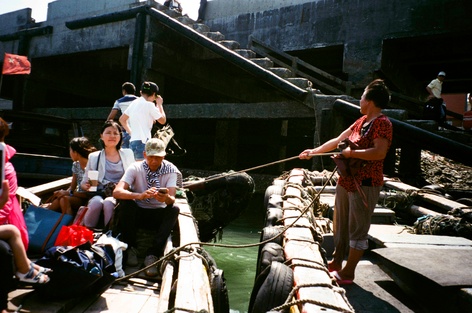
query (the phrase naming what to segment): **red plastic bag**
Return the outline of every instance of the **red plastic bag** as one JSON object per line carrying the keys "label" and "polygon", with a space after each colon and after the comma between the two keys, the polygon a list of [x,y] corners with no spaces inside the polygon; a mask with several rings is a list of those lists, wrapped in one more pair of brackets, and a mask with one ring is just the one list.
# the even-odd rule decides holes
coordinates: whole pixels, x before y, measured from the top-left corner
{"label": "red plastic bag", "polygon": [[78,225],[72,225],[68,226],[63,226],[60,231],[55,242],[55,246],[70,246],[74,247],[82,244],[88,242],[93,243],[93,231],[89,230],[87,227]]}

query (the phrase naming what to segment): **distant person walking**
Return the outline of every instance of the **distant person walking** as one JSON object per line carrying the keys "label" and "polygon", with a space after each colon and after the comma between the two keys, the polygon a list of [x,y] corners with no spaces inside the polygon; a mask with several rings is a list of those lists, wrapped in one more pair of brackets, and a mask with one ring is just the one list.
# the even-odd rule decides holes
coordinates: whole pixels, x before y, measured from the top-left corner
{"label": "distant person walking", "polygon": [[167,0],[164,2],[164,6],[167,6],[169,9],[174,10],[180,13],[182,13],[183,10],[181,5],[179,1],[177,0]]}
{"label": "distant person walking", "polygon": [[437,78],[434,79],[427,85],[426,90],[428,91],[429,95],[427,100],[434,99],[432,98],[442,99],[441,95],[442,91],[442,85],[446,75],[444,71],[442,71],[438,73]]}
{"label": "distant person walking", "polygon": [[470,111],[472,110],[472,93],[469,93],[468,96],[468,103],[467,110]]}
{"label": "distant person walking", "polygon": [[[122,95],[124,96],[116,100],[106,120],[113,120],[116,118],[118,111],[121,114],[123,114],[129,106],[131,102],[139,98],[135,95],[136,91],[135,85],[130,82],[125,82],[122,86]],[[122,148],[129,148],[130,136],[125,130],[123,133],[123,137]]]}
{"label": "distant person walking", "polygon": [[200,0],[200,6],[198,12],[198,16],[197,21],[198,23],[202,23],[205,17],[206,8],[207,4],[207,0]]}
{"label": "distant person walking", "polygon": [[159,88],[155,83],[146,81],[142,84],[140,92],[142,96],[133,101],[128,108],[122,115],[119,120],[124,129],[130,134],[130,147],[133,151],[136,161],[145,159],[143,155],[145,143],[152,137],[151,132],[153,125],[156,121],[163,125],[166,123],[166,116],[163,107],[163,98],[158,94]]}
{"label": "distant person walking", "polygon": [[446,115],[446,109],[444,104],[443,106],[442,91],[442,85],[446,75],[444,71],[440,71],[437,76],[438,77],[434,79],[425,87],[429,95],[425,104],[424,119],[430,119],[435,120],[441,123],[445,121]]}

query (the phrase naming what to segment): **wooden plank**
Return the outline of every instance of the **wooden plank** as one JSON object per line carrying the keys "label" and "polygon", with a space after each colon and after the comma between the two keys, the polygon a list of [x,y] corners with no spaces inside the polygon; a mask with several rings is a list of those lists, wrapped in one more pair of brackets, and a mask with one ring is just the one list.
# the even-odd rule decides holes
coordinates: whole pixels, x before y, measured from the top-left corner
{"label": "wooden plank", "polygon": [[419,193],[419,194],[424,200],[424,201],[437,207],[443,211],[445,213],[456,208],[463,208],[467,207],[467,205],[451,200],[448,199],[442,196],[426,193]]}
{"label": "wooden plank", "polygon": [[404,268],[408,269],[425,277],[443,287],[462,286],[472,286],[472,263],[467,261],[472,259],[472,249],[448,249],[446,258],[444,249],[423,249],[419,248],[411,249],[406,249],[401,246],[396,248],[385,248],[372,250],[373,252],[386,259]]}
{"label": "wooden plank", "polygon": [[472,241],[468,239],[461,237],[437,235],[421,235],[409,233],[406,227],[394,225],[380,225],[372,224],[369,230],[368,236],[370,240],[377,244],[380,247],[397,247],[400,245],[405,248],[412,247],[417,247],[421,244],[423,248],[436,248],[441,247],[445,248],[453,246],[455,248],[472,249]]}
{"label": "wooden plank", "polygon": [[442,211],[442,213],[447,213],[447,212],[456,208],[462,208],[467,207],[467,205],[448,199],[442,196],[426,192],[421,192],[421,189],[417,188],[401,182],[389,180],[384,180],[384,186],[388,188],[405,192],[414,191],[418,191],[418,195],[422,197],[426,203],[430,204],[436,207]]}
{"label": "wooden plank", "polygon": [[72,180],[72,176],[70,177],[69,177],[57,180],[43,184],[28,188],[27,190],[32,193],[38,196],[44,195],[45,194],[50,193],[61,188],[64,189],[68,188],[70,185]]}
{"label": "wooden plank", "polygon": [[[200,311],[204,310],[210,313],[214,313],[211,295],[211,290],[208,275],[201,259],[198,255],[182,251],[180,255],[179,263],[178,280],[175,303],[175,312],[179,312]],[[181,214],[179,216],[179,228],[186,231],[180,231],[180,245],[199,242],[196,226],[193,219],[190,215],[191,213],[190,208],[187,202],[177,198],[177,205],[179,206]],[[194,247],[199,247],[198,243],[191,246]]]}
{"label": "wooden plank", "polygon": [[[157,307],[157,312],[164,312],[169,309],[170,295],[172,287],[173,281],[174,267],[172,262],[167,262],[162,277],[160,295]],[[173,248],[172,240],[168,239],[164,252],[166,256]]]}
{"label": "wooden plank", "polygon": [[26,189],[20,186],[19,186],[16,193],[19,198],[19,201],[20,203],[25,200],[28,200],[33,204],[37,206],[39,206],[41,203],[41,198],[37,196],[33,193]]}

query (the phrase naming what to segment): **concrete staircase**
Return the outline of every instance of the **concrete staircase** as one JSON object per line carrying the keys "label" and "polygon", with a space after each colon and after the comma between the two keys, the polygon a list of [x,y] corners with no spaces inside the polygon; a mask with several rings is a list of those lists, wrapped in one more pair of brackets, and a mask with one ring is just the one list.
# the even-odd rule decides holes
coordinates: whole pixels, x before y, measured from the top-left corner
{"label": "concrete staircase", "polygon": [[198,23],[187,16],[183,16],[180,14],[163,6],[158,9],[172,17],[181,23],[191,28],[195,31],[203,35],[224,47],[238,54],[254,64],[273,73],[274,74],[283,79],[288,83],[292,84],[302,89],[312,88],[313,84],[309,79],[299,77],[295,77],[294,73],[289,69],[285,67],[275,66],[273,61],[266,57],[259,57],[255,51],[248,49],[241,48],[239,42],[232,40],[227,40],[224,34],[217,31],[212,31],[208,25],[202,23]]}

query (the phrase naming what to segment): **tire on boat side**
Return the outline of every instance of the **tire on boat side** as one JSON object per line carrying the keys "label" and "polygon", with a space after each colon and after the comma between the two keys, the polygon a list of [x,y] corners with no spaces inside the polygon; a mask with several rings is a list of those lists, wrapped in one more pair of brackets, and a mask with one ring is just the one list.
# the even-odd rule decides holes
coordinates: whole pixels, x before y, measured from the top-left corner
{"label": "tire on boat side", "polygon": [[[293,272],[290,267],[282,263],[276,262],[272,262],[257,278],[253,289],[251,295],[248,312],[251,313],[265,313],[278,306],[282,305],[286,300],[293,287]],[[285,313],[290,312],[288,308],[279,312]]]}
{"label": "tire on boat side", "polygon": [[216,263],[214,259],[206,250],[202,249],[200,252],[204,259],[206,264],[205,265],[209,274],[210,285],[211,289],[211,296],[212,296],[214,312],[230,313],[228,292],[223,270],[217,268]]}
{"label": "tire on boat side", "polygon": [[270,239],[273,238],[270,242],[274,242],[280,245],[284,244],[283,243],[283,236],[277,236],[282,233],[283,229],[283,227],[279,226],[268,226],[270,227],[265,227],[262,229],[260,242],[262,242]]}
{"label": "tire on boat side", "polygon": [[283,217],[283,212],[282,208],[278,207],[280,208],[268,208],[266,214],[265,227],[280,225]]}
{"label": "tire on boat side", "polygon": [[215,269],[211,275],[211,292],[213,303],[214,312],[230,313],[228,294],[228,292],[223,270],[219,269]]}
{"label": "tire on boat side", "polygon": [[[283,228],[284,227],[278,226],[272,226],[268,227],[264,227],[262,230],[261,235],[260,242],[263,242],[274,237],[278,235],[282,232]],[[256,274],[256,278],[260,269],[260,265],[262,262],[262,252],[265,246],[270,243],[274,243],[280,246],[282,246],[283,242],[283,240],[282,236],[279,236],[273,240],[259,246],[257,261]]]}
{"label": "tire on boat side", "polygon": [[269,242],[262,247],[256,271],[255,276],[256,277],[266,268],[271,265],[272,262],[278,262],[283,263],[285,260],[283,247],[277,243]]}
{"label": "tire on boat side", "polygon": [[438,185],[426,185],[422,187],[421,190],[430,190],[440,195],[442,195],[444,196],[446,192],[445,193],[445,189],[442,186]]}
{"label": "tire on boat side", "polygon": [[264,208],[267,208],[268,206],[269,200],[272,195],[277,195],[282,196],[283,194],[284,186],[280,185],[271,185],[266,188],[264,196]]}

